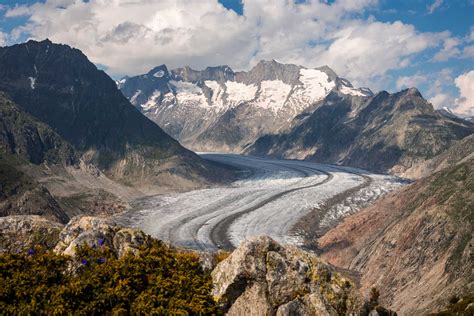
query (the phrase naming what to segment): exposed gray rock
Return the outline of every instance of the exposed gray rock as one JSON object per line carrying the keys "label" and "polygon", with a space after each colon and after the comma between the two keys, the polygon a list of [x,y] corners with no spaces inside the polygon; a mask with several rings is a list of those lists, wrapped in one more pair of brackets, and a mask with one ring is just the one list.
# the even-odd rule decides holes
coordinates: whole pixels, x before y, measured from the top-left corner
{"label": "exposed gray rock", "polygon": [[9,252],[13,253],[22,252],[37,246],[42,246],[48,249],[52,249],[58,241],[60,232],[63,227],[59,222],[52,221],[40,216],[34,215],[18,215],[14,216],[0,217],[0,253]]}
{"label": "exposed gray rock", "polygon": [[360,303],[357,290],[352,282],[338,273],[330,266],[314,255],[292,246],[282,246],[268,237],[260,237],[245,242],[226,259],[217,265],[212,274],[214,285],[213,294],[216,299],[230,315],[344,315],[358,310]]}
{"label": "exposed gray rock", "polygon": [[54,250],[58,253],[73,256],[78,246],[86,244],[92,247],[97,246],[101,243],[110,247],[119,258],[129,252],[136,253],[140,247],[149,243],[151,238],[139,230],[117,226],[112,220],[104,218],[85,216],[79,216],[74,218],[64,227],[59,236],[59,241]]}
{"label": "exposed gray rock", "polygon": [[449,118],[435,111],[430,103],[425,100],[416,88],[411,88],[392,95],[384,91],[362,102],[352,97],[335,92],[331,92],[314,111],[288,132],[262,136],[252,145],[245,152],[252,155],[296,159],[304,159],[326,163],[336,163],[356,167],[381,173],[401,174],[411,167],[444,152],[457,141],[474,133],[474,124],[464,120]]}

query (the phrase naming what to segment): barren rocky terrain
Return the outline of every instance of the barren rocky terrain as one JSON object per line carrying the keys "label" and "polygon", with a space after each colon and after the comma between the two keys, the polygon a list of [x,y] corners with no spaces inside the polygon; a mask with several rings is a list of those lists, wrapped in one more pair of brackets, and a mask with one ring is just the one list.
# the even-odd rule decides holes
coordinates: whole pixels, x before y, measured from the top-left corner
{"label": "barren rocky terrain", "polygon": [[339,225],[320,238],[317,246],[325,259],[336,266],[357,271],[361,274],[361,285],[364,290],[376,285],[380,290],[383,303],[398,311],[403,315],[420,315],[434,311],[446,305],[452,297],[461,297],[474,291],[473,266],[473,242],[472,237],[474,201],[474,158],[447,168],[387,196],[378,201],[372,206],[347,218]]}

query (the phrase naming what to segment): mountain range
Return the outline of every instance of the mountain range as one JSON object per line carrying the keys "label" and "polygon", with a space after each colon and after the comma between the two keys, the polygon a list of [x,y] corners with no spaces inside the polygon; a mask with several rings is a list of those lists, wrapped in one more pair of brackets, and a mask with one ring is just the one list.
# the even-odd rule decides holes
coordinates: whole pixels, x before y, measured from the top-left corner
{"label": "mountain range", "polygon": [[[272,314],[278,310],[285,316],[300,312],[337,314],[360,305],[353,283],[335,271],[349,272],[366,293],[374,284],[381,292],[381,300],[390,307],[410,316],[438,310],[447,304],[450,296],[472,295],[472,254],[474,142],[474,121],[459,118],[447,109],[435,110],[415,87],[391,94],[385,91],[374,93],[369,88],[357,88],[326,66],[313,69],[274,61],[261,61],[249,71],[234,71],[228,66],[209,67],[200,71],[186,67],[170,70],[163,64],[144,74],[115,81],[97,67],[79,50],[47,40],[30,42],[0,48],[0,216],[4,234],[0,236],[0,252],[33,247],[40,241],[70,250],[81,243],[107,242],[119,249],[126,249],[128,244],[149,240],[142,232],[104,225],[106,219],[78,215],[110,216],[130,207],[130,202],[147,195],[196,189],[225,183],[235,177],[235,171],[203,159],[190,150],[231,152],[251,155],[306,160],[357,167],[380,173],[389,173],[417,180],[336,224],[322,236],[312,234],[307,243],[334,266],[326,265],[313,255],[292,247],[282,246],[265,237],[245,244],[214,272],[218,290],[213,297],[238,315],[262,307]],[[472,303],[463,302],[463,311],[472,311]]]}
{"label": "mountain range", "polygon": [[202,151],[223,151],[281,158],[300,159],[359,167],[375,172],[400,174],[415,165],[433,157],[450,147],[454,142],[474,133],[474,124],[446,111],[437,111],[414,87],[391,95],[384,91],[374,94],[369,88],[355,88],[348,80],[341,78],[327,66],[311,69],[291,64],[282,64],[273,60],[260,62],[248,72],[235,72],[227,66],[209,67],[201,71],[194,70],[189,67],[168,70],[165,65],[158,66],[145,74],[133,77],[126,77],[116,82],[118,87],[135,107],[190,149]]}
{"label": "mountain range", "polygon": [[[32,41],[22,44],[0,48],[0,91],[4,92],[23,110],[48,125],[73,146],[87,162],[92,163],[115,179],[132,184],[137,180],[160,183],[160,177],[169,172],[188,178],[207,178],[211,173],[209,164],[168,136],[162,129],[142,115],[125,99],[109,76],[92,64],[82,52],[66,45],[54,44],[48,40],[40,42]],[[170,166],[161,169],[166,163]]]}
{"label": "mountain range", "polygon": [[[2,163],[2,173],[16,170],[18,183],[1,187],[2,214],[40,214],[53,212],[53,217],[63,222],[69,217],[58,213],[61,205],[72,215],[94,212],[98,205],[107,212],[111,212],[120,204],[119,210],[129,200],[143,195],[173,190],[186,190],[220,182],[232,173],[221,167],[204,160],[185,148],[137,110],[120,92],[111,78],[89,61],[83,53],[66,45],[54,44],[48,39],[40,42],[31,40],[25,43],[0,48],[0,151]],[[22,188],[41,186],[32,199],[22,195]]]}
{"label": "mountain range", "polygon": [[327,66],[316,69],[307,69],[301,66],[281,64],[273,60],[260,62],[248,72],[235,72],[227,66],[209,67],[201,71],[194,70],[189,67],[180,68],[169,71],[165,65],[154,68],[146,74],[118,81],[118,86],[122,92],[134,105],[171,135],[191,149],[205,151],[225,151],[240,152],[260,136],[271,133],[276,133],[287,130],[294,125],[294,118],[305,112],[313,111],[315,102],[322,100],[333,88],[346,94],[360,97],[373,95],[369,89],[356,89],[346,80],[340,78]]}

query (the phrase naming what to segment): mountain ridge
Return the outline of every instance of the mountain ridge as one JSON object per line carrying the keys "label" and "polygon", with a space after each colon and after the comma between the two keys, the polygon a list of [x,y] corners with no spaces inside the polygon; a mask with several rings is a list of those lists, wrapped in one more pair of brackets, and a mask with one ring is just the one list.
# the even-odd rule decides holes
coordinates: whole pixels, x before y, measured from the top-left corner
{"label": "mountain ridge", "polygon": [[329,94],[318,108],[287,133],[263,136],[247,149],[246,153],[255,155],[280,157],[294,159],[306,159],[321,162],[347,165],[382,173],[400,174],[415,164],[435,156],[448,148],[456,141],[474,133],[474,125],[464,120],[453,120],[435,111],[415,87],[392,94],[382,91],[362,102],[356,103],[351,98],[335,93]]}
{"label": "mountain ridge", "polygon": [[334,89],[346,94],[352,94],[358,97],[371,96],[372,92],[368,88],[356,89],[347,80],[340,78],[327,66],[311,69],[291,64],[282,64],[274,60],[260,62],[247,72],[243,71],[235,72],[228,66],[208,67],[200,71],[187,67],[170,70],[164,65],[153,68],[146,74],[121,79],[116,83],[124,95],[144,114],[164,128],[164,130],[190,148],[201,151],[213,151],[218,150],[240,152],[261,135],[278,132],[290,128],[295,117],[303,112],[312,110],[316,103]]}
{"label": "mountain ridge", "polygon": [[300,159],[358,167],[380,173],[402,174],[411,167],[435,156],[447,149],[450,145],[474,132],[474,124],[442,110],[435,110],[415,87],[391,94],[384,90],[374,94],[367,88],[354,88],[350,82],[339,77],[328,65],[313,69],[291,64],[283,64],[271,60],[261,61],[248,71],[235,72],[227,66],[208,67],[200,72],[187,66],[169,71],[165,65],[158,66],[146,74],[121,80],[118,85],[126,97],[143,113],[188,147],[200,151],[221,151],[279,158]]}
{"label": "mountain ridge", "polygon": [[197,187],[205,183],[210,183],[218,178],[213,170],[217,167],[201,159],[197,155],[181,146],[178,142],[167,135],[163,130],[133,107],[117,88],[113,80],[102,70],[97,69],[80,50],[61,44],[55,44],[48,40],[39,42],[31,40],[26,43],[0,48],[0,90],[5,92],[25,111],[50,126],[79,152],[84,160],[97,166],[112,178],[129,184],[147,182],[153,185],[175,186],[172,178],[176,176],[183,185]]}

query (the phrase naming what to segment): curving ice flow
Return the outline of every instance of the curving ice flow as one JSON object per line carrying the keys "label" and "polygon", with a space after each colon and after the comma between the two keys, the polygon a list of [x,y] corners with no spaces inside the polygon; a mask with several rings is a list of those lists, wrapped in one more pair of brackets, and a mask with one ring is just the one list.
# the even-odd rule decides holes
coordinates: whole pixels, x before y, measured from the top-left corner
{"label": "curving ice flow", "polygon": [[403,184],[394,177],[371,174],[357,169],[301,161],[264,159],[253,157],[230,154],[200,154],[203,158],[239,168],[242,174],[242,179],[226,187],[197,190],[183,193],[176,193],[144,198],[136,203],[134,210],[118,217],[123,223],[140,228],[153,236],[170,242],[178,246],[201,250],[214,250],[218,248],[232,248],[248,237],[259,235],[268,235],[281,242],[298,244],[302,241],[294,232],[294,227],[301,218],[336,196],[341,196],[340,205],[331,205],[325,208],[329,213],[321,217],[325,225],[333,224],[348,214],[356,211],[358,207]]}

